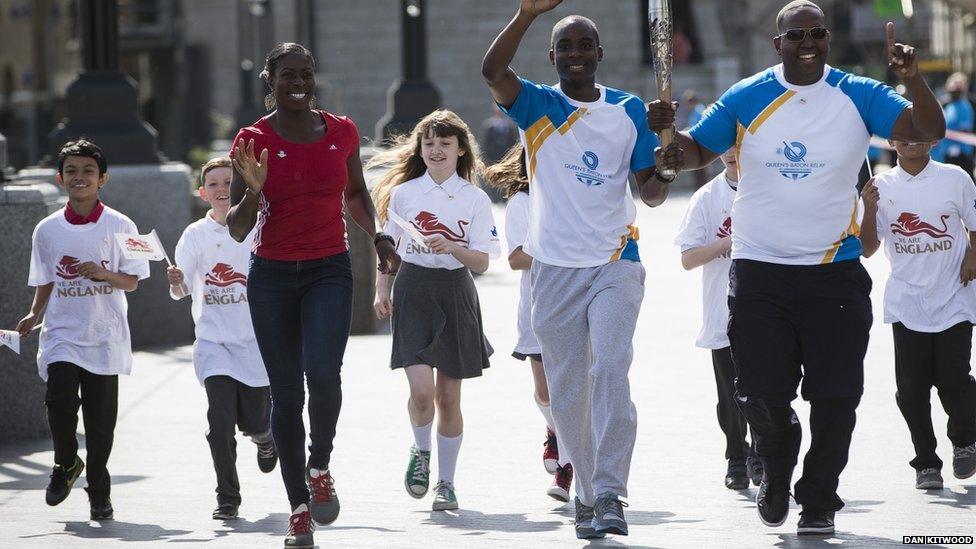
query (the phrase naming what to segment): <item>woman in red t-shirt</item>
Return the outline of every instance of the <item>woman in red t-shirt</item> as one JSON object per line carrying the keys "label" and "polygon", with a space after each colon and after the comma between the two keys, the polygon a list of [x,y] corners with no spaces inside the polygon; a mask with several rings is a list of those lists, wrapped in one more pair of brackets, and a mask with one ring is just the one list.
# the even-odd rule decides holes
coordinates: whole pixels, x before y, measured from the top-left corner
{"label": "woman in red t-shirt", "polygon": [[[256,337],[269,377],[273,404],[272,431],[292,512],[288,542],[303,546],[312,544],[312,520],[323,525],[333,522],[340,511],[328,466],[341,402],[340,371],[351,322],[353,284],[343,213],[344,203],[354,221],[374,239],[381,273],[394,273],[401,262],[390,237],[376,232],[374,208],[365,184],[359,152],[359,134],[352,120],[310,107],[315,89],[315,61],[303,45],[285,42],[270,50],[262,75],[271,89],[265,101],[272,113],[237,133],[232,154],[236,171],[231,186],[232,207],[226,219],[232,236],[239,241],[254,235],[247,294]],[[306,468],[305,445],[303,373],[308,387],[311,446]]]}

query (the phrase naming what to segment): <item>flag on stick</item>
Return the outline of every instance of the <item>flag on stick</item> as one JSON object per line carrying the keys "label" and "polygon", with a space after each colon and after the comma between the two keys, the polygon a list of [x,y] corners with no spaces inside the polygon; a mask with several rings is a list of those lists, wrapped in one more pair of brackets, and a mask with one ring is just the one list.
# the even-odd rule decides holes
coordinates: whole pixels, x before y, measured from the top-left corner
{"label": "flag on stick", "polygon": [[154,229],[153,230],[147,235],[118,233],[115,235],[124,255],[128,259],[141,259],[154,261],[165,260],[170,265],[169,259]]}
{"label": "flag on stick", "polygon": [[400,227],[418,244],[426,247],[426,239],[422,233],[416,228],[390,209],[387,209],[387,215],[388,219]]}
{"label": "flag on stick", "polygon": [[17,331],[9,330],[0,330],[0,346],[7,346],[19,355],[20,353],[20,336]]}

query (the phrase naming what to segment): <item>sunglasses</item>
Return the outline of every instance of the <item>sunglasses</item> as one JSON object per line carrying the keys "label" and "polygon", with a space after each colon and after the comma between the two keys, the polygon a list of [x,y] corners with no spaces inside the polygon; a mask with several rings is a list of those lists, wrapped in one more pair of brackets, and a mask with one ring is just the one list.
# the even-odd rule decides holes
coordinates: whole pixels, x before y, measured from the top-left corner
{"label": "sunglasses", "polygon": [[778,37],[784,37],[791,42],[799,42],[803,41],[808,33],[813,40],[823,40],[827,38],[829,34],[829,30],[823,27],[815,27],[811,28],[799,28],[789,29]]}

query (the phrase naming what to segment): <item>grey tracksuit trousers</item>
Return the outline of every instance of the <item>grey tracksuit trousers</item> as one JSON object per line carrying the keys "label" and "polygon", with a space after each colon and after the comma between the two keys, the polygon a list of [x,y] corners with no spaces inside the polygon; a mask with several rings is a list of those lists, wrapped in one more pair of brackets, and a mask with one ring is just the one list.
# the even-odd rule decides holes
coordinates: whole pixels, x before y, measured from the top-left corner
{"label": "grey tracksuit trousers", "polygon": [[544,366],[549,386],[551,406],[561,453],[567,453],[576,475],[576,493],[584,505],[592,506],[597,496],[607,492],[623,497],[627,495],[627,483],[636,434],[636,410],[630,398],[628,374],[633,356],[633,337],[644,292],[645,268],[638,262],[620,260],[596,267],[584,268],[557,267],[534,260],[531,271],[533,315],[532,325],[541,346]]}

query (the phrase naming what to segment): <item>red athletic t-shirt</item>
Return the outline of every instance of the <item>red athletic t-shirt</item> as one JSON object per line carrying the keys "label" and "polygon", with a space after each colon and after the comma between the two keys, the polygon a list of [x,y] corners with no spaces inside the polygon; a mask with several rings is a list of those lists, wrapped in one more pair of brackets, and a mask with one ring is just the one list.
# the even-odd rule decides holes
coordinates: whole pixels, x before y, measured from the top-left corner
{"label": "red athletic t-shirt", "polygon": [[278,136],[265,117],[250,126],[240,130],[234,140],[234,148],[240,141],[242,148],[253,138],[255,155],[259,157],[262,149],[268,148],[268,176],[262,191],[252,251],[259,257],[276,260],[307,260],[331,256],[348,250],[343,213],[344,193],[348,180],[347,159],[358,152],[359,136],[357,127],[350,119],[322,111],[314,111],[321,115],[326,125],[326,134],[320,139],[311,143],[293,143]]}

